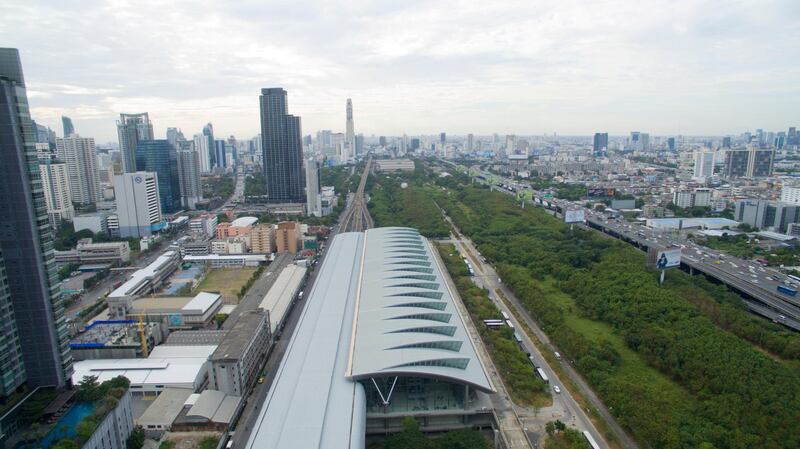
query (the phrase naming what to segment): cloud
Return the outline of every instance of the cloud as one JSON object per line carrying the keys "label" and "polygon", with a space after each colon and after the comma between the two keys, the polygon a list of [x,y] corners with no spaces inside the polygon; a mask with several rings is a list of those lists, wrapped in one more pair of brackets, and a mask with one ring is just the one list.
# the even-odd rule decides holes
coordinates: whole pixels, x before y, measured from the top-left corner
{"label": "cloud", "polygon": [[173,125],[192,135],[210,120],[222,134],[247,138],[258,133],[258,94],[261,87],[282,86],[288,90],[290,112],[302,116],[305,134],[321,129],[343,130],[345,98],[354,98],[357,131],[368,134],[433,133],[533,133],[588,134],[600,130],[623,134],[635,128],[658,134],[723,134],[759,128],[781,130],[793,124],[800,95],[797,85],[800,63],[792,56],[800,46],[800,3],[793,0],[742,1],[652,0],[646,2],[555,0],[485,2],[460,0],[436,1],[309,1],[305,2],[243,1],[87,0],[71,4],[55,0],[13,0],[0,3],[0,41],[21,51],[33,116],[39,121],[60,130],[60,115],[70,115],[80,134],[94,136],[100,142],[116,140],[115,120],[120,112],[150,111],[158,135]]}

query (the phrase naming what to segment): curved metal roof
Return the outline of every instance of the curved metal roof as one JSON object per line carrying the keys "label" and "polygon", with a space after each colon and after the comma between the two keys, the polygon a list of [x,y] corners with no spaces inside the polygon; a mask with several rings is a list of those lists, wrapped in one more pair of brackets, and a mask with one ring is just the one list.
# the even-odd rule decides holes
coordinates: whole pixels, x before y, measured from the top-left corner
{"label": "curved metal roof", "polygon": [[354,379],[393,376],[420,376],[437,378],[469,385],[486,392],[493,392],[493,387],[479,359],[461,316],[455,306],[443,270],[432,252],[434,247],[413,228],[389,227],[366,230],[356,300],[356,313],[349,358],[348,376]]}

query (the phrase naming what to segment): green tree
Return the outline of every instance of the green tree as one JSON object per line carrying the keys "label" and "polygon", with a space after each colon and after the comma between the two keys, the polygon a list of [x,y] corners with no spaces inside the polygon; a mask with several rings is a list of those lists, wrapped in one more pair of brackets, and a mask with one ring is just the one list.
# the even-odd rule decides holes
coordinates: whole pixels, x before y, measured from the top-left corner
{"label": "green tree", "polygon": [[53,449],[79,449],[80,447],[73,439],[69,438],[62,438],[54,445],[50,447]]}
{"label": "green tree", "polygon": [[404,418],[402,422],[403,426],[403,431],[390,435],[384,442],[385,449],[436,449],[432,441],[427,438],[419,429],[419,424],[415,418],[409,416]]}
{"label": "green tree", "polygon": [[546,433],[551,436],[554,434],[556,429],[555,426],[554,422],[550,421],[548,421],[545,426]]}
{"label": "green tree", "polygon": [[143,446],[145,438],[144,430],[138,426],[133,430],[129,436],[126,441],[126,449],[141,449]]}

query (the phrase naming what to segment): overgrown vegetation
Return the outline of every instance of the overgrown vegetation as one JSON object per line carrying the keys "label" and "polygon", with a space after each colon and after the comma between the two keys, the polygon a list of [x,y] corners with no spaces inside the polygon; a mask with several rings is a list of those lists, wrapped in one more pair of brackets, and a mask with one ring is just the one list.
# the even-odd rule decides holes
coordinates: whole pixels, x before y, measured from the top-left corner
{"label": "overgrown vegetation", "polygon": [[[439,211],[431,197],[432,186],[422,186],[413,181],[413,176],[401,175],[382,176],[376,179],[370,175],[370,201],[368,205],[370,213],[377,227],[390,226],[401,226],[414,227],[423,235],[430,238],[441,238],[449,235],[449,230],[443,221]],[[405,188],[401,186],[404,183],[408,184]]]}
{"label": "overgrown vegetation", "polygon": [[217,198],[223,200],[225,200],[234,194],[235,187],[235,180],[233,175],[223,175],[219,176],[207,176],[202,178],[202,183],[203,197],[207,199],[212,199]]}
{"label": "overgrown vegetation", "polygon": [[552,422],[548,422],[545,427],[548,437],[545,444],[545,449],[592,449],[583,434],[579,431],[571,428],[567,428],[565,424],[559,420]]}
{"label": "overgrown vegetation", "polygon": [[[719,304],[720,297],[698,286],[706,282],[700,278],[659,286],[655,274],[644,267],[644,256],[623,244],[580,229],[571,232],[560,222],[536,208],[519,209],[507,196],[468,186],[436,198],[465,234],[470,235],[483,255],[495,263],[505,281],[579,370],[620,420],[645,445],[662,448],[696,447],[707,443],[719,448],[781,448],[800,447],[800,435],[792,430],[799,418],[800,378],[792,365],[774,359],[744,340],[766,345],[788,357],[793,357],[797,336],[786,334],[769,324],[757,325],[741,318],[742,326],[718,326],[709,314],[720,310],[739,318],[747,313],[730,307],[714,308],[700,307],[696,301],[686,301],[692,296]],[[771,332],[778,334],[777,342],[762,335]],[[675,271],[670,277],[687,275]]]}
{"label": "overgrown vegetation", "polygon": [[483,319],[503,319],[500,311],[489,298],[484,290],[472,283],[465,265],[453,245],[438,245],[439,252],[473,321],[495,364],[512,399],[519,405],[540,407],[551,404],[548,386],[535,374],[527,355],[523,352],[514,339],[512,330],[506,326],[496,330],[489,330],[483,323]]}

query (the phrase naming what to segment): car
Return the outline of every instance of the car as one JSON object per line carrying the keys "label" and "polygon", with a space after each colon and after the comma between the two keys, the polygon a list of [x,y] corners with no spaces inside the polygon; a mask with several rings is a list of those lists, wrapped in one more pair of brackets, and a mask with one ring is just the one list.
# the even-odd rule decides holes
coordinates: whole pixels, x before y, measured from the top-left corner
{"label": "car", "polygon": [[553,387],[554,392],[558,394],[562,393],[561,392],[561,390],[559,386],[555,385]]}
{"label": "car", "polygon": [[258,378],[258,382],[259,384],[263,384],[265,379],[265,378],[263,375]]}

